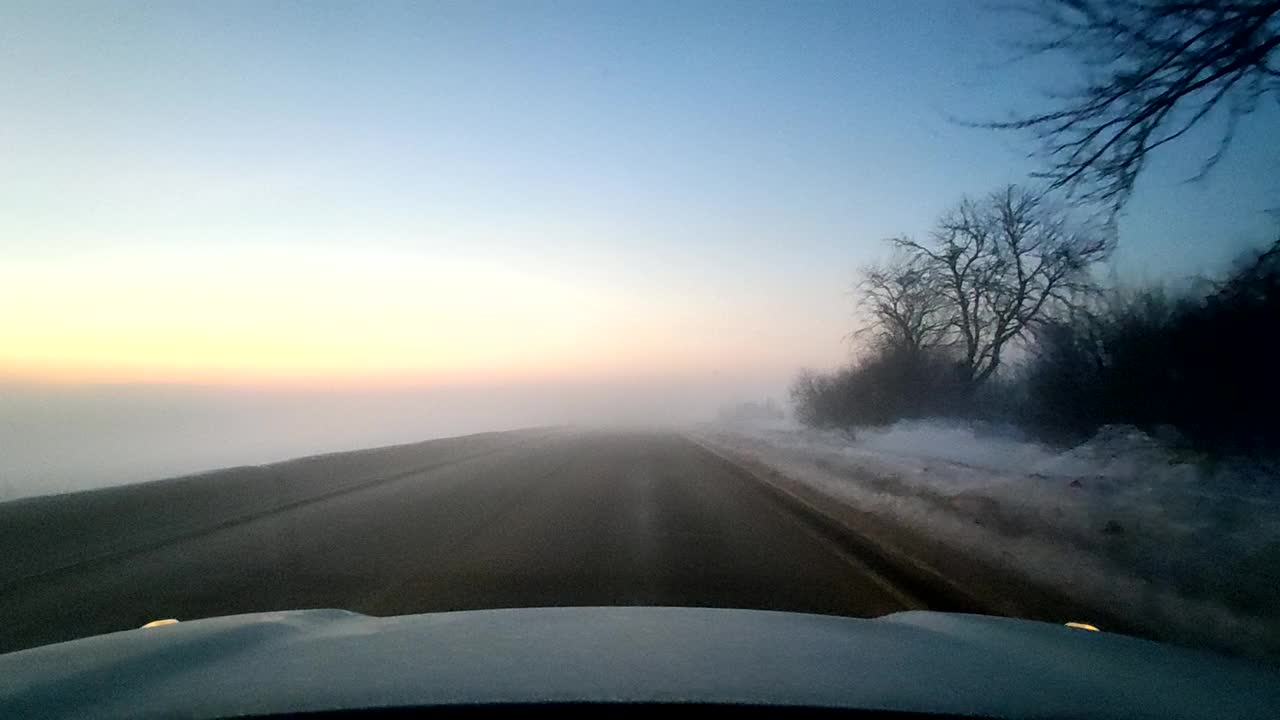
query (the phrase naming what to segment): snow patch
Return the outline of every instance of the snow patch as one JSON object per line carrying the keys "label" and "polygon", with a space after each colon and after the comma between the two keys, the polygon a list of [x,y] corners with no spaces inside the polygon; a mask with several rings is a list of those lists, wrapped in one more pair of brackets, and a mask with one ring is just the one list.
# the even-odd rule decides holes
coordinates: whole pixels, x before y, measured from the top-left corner
{"label": "snow patch", "polygon": [[[1179,450],[1136,428],[1122,425],[1103,428],[1090,440],[1064,452],[1021,438],[1015,429],[934,421],[913,421],[875,430],[843,431],[807,429],[792,423],[714,425],[702,428],[699,438],[725,452],[769,467],[840,502],[884,515],[953,544],[960,550],[1009,568],[1091,603],[1139,614],[1165,606],[1171,623],[1228,628],[1238,637],[1223,639],[1222,647],[1235,647],[1243,637],[1262,638],[1270,653],[1280,652],[1280,468],[1243,460],[1211,462]],[[1221,621],[1206,624],[1206,612]]]}

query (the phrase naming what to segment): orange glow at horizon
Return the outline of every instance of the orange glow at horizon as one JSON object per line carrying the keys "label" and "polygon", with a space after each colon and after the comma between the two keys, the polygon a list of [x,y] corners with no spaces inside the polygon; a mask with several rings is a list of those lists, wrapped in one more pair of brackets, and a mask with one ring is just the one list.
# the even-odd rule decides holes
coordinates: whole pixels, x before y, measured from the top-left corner
{"label": "orange glow at horizon", "polygon": [[260,257],[206,256],[135,259],[110,258],[0,269],[0,303],[20,310],[0,318],[0,378],[53,382],[333,383],[346,384],[509,382],[708,372],[748,359],[788,363],[750,348],[753,332],[708,302],[694,303],[688,298],[637,298],[598,283],[481,264],[350,254]]}

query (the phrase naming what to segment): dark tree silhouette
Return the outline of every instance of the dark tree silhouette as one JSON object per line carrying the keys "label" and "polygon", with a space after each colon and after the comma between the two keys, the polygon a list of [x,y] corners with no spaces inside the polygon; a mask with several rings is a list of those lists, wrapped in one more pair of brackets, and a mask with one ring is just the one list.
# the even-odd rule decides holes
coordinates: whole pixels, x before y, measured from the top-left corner
{"label": "dark tree silhouette", "polygon": [[[901,254],[896,266],[867,275],[867,281],[882,277],[911,279],[906,286],[901,279],[887,285],[897,293],[885,293],[885,282],[871,283],[873,308],[872,327],[891,337],[902,336],[905,314],[932,344],[951,348],[967,382],[973,389],[987,381],[999,368],[1010,343],[1022,336],[1051,313],[1068,307],[1094,288],[1089,268],[1107,257],[1113,246],[1113,229],[1075,221],[1040,195],[1012,184],[979,200],[966,199],[940,219],[928,243],[902,237],[889,240]],[[916,304],[885,303],[882,296],[900,300],[904,295]]]}
{"label": "dark tree silhouette", "polygon": [[1280,0],[1034,0],[1026,7],[1042,22],[1044,36],[1025,45],[1034,53],[1065,52],[1083,63],[1087,82],[1056,96],[1056,107],[1005,122],[985,123],[988,128],[1031,130],[1040,138],[1049,167],[1040,176],[1084,199],[1102,201],[1118,209],[1127,200],[1150,152],[1186,134],[1218,109],[1226,117],[1217,150],[1203,160],[1200,177],[1209,172],[1231,143],[1238,121],[1267,97],[1280,98]]}
{"label": "dark tree silhouette", "polygon": [[862,270],[862,276],[856,287],[860,298],[860,304],[874,320],[854,334],[871,334],[879,344],[913,354],[939,345],[945,336],[948,322],[945,298],[937,290],[936,278],[932,277],[933,267],[917,253],[902,255],[885,264],[868,266]]}
{"label": "dark tree silhouette", "polygon": [[1101,302],[1039,328],[1035,352],[1025,374],[1027,406],[1025,417],[1044,434],[1065,439],[1081,439],[1106,424],[1130,424],[1153,430],[1172,425],[1190,444],[1213,452],[1245,452],[1275,455],[1280,448],[1280,425],[1274,419],[1280,403],[1280,342],[1280,244],[1279,240],[1268,249],[1237,265],[1225,279],[1203,288],[1171,294],[1161,289],[1114,290]]}

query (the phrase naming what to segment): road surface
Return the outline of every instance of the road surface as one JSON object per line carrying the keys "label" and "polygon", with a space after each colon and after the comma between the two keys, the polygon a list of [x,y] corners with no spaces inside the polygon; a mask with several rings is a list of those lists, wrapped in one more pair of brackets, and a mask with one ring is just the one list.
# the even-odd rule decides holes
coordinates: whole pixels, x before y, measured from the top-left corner
{"label": "road surface", "polygon": [[[376,615],[482,608],[563,605],[666,605],[740,607],[873,616],[926,604],[872,569],[856,552],[783,502],[749,474],[678,434],[555,432],[504,445],[332,494],[103,557],[28,571],[0,590],[0,651],[135,627],[160,617],[185,619],[276,609],[335,607]],[[179,503],[156,513],[200,513]],[[26,548],[38,560],[42,538],[31,537]],[[49,526],[50,537],[86,529]]]}

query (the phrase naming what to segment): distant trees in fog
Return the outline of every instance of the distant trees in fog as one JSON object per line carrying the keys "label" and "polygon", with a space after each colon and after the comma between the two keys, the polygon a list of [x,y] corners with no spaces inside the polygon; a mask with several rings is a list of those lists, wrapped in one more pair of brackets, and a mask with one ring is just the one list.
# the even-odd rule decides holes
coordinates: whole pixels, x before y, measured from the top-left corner
{"label": "distant trees in fog", "polygon": [[1238,121],[1266,100],[1280,100],[1280,0],[1030,0],[1020,5],[1039,21],[1039,33],[1018,43],[1032,54],[1063,53],[1081,63],[1085,80],[1074,87],[1057,89],[1049,109],[1003,122],[984,123],[987,127],[1031,131],[1039,138],[1047,167],[1042,174],[1054,189],[1068,189],[1084,199],[1102,201],[1118,208],[1127,200],[1150,152],[1183,136],[1196,126],[1221,120],[1218,149],[1203,161],[1201,176],[1215,165],[1231,143]]}
{"label": "distant trees in fog", "polygon": [[854,364],[831,373],[802,371],[791,384],[791,396],[795,417],[800,423],[820,427],[844,427],[889,424],[899,419],[944,415],[964,415],[966,389],[956,372],[956,365],[946,353],[931,348],[915,352],[899,346],[881,345],[864,354]]}
{"label": "distant trees in fog", "polygon": [[786,416],[781,406],[772,398],[768,398],[764,402],[746,401],[722,406],[718,412],[718,418],[725,422],[763,422],[781,420]]}
{"label": "distant trees in fog", "polygon": [[996,373],[1011,342],[1017,341],[1048,316],[1070,309],[1095,289],[1089,270],[1111,253],[1113,236],[1110,227],[1073,219],[1062,207],[1027,189],[1012,184],[979,199],[966,198],[940,218],[928,240],[921,242],[905,236],[891,239],[898,258],[886,266],[866,268],[860,285],[874,335],[897,352],[907,353],[945,349],[956,362],[959,379],[972,390]]}
{"label": "distant trees in fog", "polygon": [[[911,417],[946,416],[1016,422],[1050,440],[1077,440],[1108,424],[1131,424],[1151,430],[1173,428],[1189,445],[1213,451],[1275,452],[1280,449],[1280,371],[1280,242],[1242,261],[1223,279],[1177,293],[1155,288],[1092,290],[1031,323],[1025,338],[1025,356],[997,381],[973,387],[963,361],[965,345],[940,342],[941,330],[930,343],[899,342],[886,326],[858,362],[832,373],[802,373],[791,386],[797,420],[817,426],[877,425]],[[915,291],[917,279],[905,283]],[[932,323],[907,324],[915,329]]]}
{"label": "distant trees in fog", "polygon": [[1004,363],[1011,347],[1051,318],[1069,312],[1097,292],[1089,270],[1108,255],[1113,245],[1111,227],[1074,219],[1065,209],[1028,189],[1012,185],[978,199],[966,198],[940,218],[926,242],[904,237],[890,239],[894,254],[888,262],[864,268],[857,287],[867,323],[854,334],[869,340],[869,351],[854,365],[831,375],[807,373],[798,377],[791,389],[799,420],[813,424],[875,424],[924,415],[965,413],[984,401],[982,390]]}

